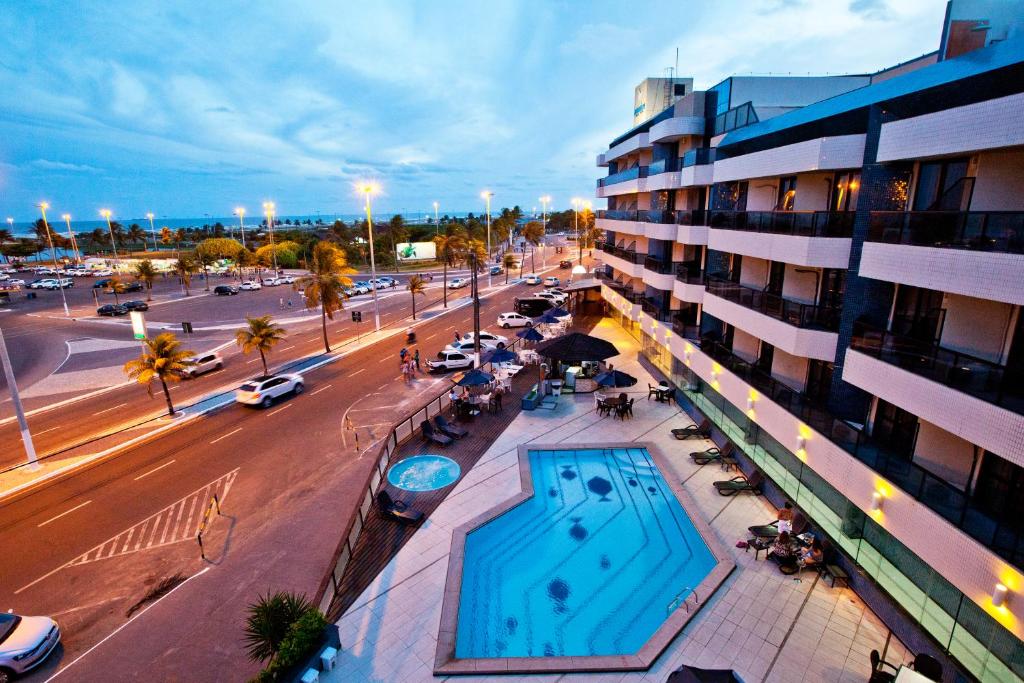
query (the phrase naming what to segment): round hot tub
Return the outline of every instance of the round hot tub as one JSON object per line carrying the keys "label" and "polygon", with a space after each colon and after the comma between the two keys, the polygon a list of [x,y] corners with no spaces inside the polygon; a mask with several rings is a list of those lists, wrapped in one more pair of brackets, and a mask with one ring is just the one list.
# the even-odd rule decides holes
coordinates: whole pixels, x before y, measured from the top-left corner
{"label": "round hot tub", "polygon": [[457,462],[448,457],[432,454],[423,454],[409,457],[393,465],[388,472],[387,476],[389,483],[397,488],[409,491],[418,492],[437,490],[453,484],[460,477],[461,469]]}

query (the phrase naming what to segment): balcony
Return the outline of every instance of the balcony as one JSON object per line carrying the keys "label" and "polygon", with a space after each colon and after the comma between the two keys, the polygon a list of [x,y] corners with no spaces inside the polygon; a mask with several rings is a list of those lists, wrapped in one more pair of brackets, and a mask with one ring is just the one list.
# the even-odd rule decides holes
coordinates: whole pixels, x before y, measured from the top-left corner
{"label": "balcony", "polygon": [[717,150],[715,148],[697,148],[688,151],[680,158],[679,169],[687,168],[700,165],[707,165],[715,163]]}
{"label": "balcony", "polygon": [[698,340],[700,336],[700,326],[693,323],[692,318],[684,317],[679,313],[674,312],[671,321],[672,329],[675,334],[687,339],[694,340]]}
{"label": "balcony", "polygon": [[864,161],[864,147],[866,138],[864,134],[854,134],[819,138],[726,158],[718,154],[714,166],[714,182],[724,182],[757,178],[767,178],[806,172],[860,168]]}
{"label": "balcony", "polygon": [[1018,254],[1024,253],[1024,212],[977,212],[931,211],[898,212],[872,211],[868,241],[895,244]]}
{"label": "balcony", "polygon": [[644,297],[640,302],[642,311],[652,318],[660,322],[672,323],[673,317],[680,313],[679,311],[669,310],[663,310],[661,303]]}
{"label": "balcony", "polygon": [[681,158],[668,158],[652,162],[648,168],[648,175],[653,176],[664,173],[669,173],[674,172],[680,169]]}
{"label": "balcony", "polygon": [[629,221],[633,222],[641,220],[639,216],[642,212],[634,209],[632,210],[598,210],[596,213],[596,218],[601,219],[623,221]]}
{"label": "balcony", "polygon": [[706,212],[701,209],[690,209],[686,210],[650,210],[638,212],[641,216],[639,219],[650,223],[695,226],[706,225]]}
{"label": "balcony", "polygon": [[655,273],[660,274],[670,275],[674,273],[676,264],[670,261],[665,261],[656,257],[650,256],[646,256],[643,261],[644,268]]}
{"label": "balcony", "polygon": [[703,285],[704,279],[704,274],[700,262],[691,262],[681,262],[675,263],[675,276],[677,281],[693,285]]}
{"label": "balcony", "polygon": [[806,211],[732,211],[712,210],[710,214],[710,228],[794,236],[850,238],[853,232],[854,212]]}
{"label": "balcony", "polygon": [[599,188],[632,180],[648,177],[649,166],[634,166],[634,167],[610,175],[604,178],[597,179],[597,187]]}
{"label": "balcony", "polygon": [[720,276],[710,275],[707,278],[707,292],[721,298],[798,328],[816,329],[837,332],[839,325],[840,309],[835,307],[802,303],[785,299],[780,296],[757,289],[738,284]]}

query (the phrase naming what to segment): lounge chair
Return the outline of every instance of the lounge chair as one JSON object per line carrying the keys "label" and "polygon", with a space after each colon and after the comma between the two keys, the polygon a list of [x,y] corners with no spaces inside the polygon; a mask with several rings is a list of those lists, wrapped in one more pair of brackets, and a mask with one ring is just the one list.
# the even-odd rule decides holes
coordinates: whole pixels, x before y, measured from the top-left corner
{"label": "lounge chair", "polygon": [[461,438],[468,435],[469,431],[456,425],[449,423],[441,413],[434,417],[434,423],[438,431],[445,435],[455,438]]}
{"label": "lounge chair", "polygon": [[406,503],[392,499],[389,493],[382,488],[378,493],[376,498],[379,509],[384,516],[406,524],[415,524],[420,522],[424,516],[422,512],[409,509]]}
{"label": "lounge chair", "polygon": [[762,494],[761,488],[764,482],[764,477],[758,472],[756,472],[748,478],[740,476],[727,480],[712,482],[718,493],[723,496],[730,496],[742,492],[748,492],[756,494]]}
{"label": "lounge chair", "polygon": [[711,462],[720,462],[725,458],[731,456],[734,446],[732,442],[727,442],[723,448],[713,447],[709,448],[704,451],[692,452],[690,454],[691,459],[698,465],[702,466]]}
{"label": "lounge chair", "polygon": [[686,427],[673,429],[671,431],[673,435],[676,439],[683,440],[690,438],[710,438],[711,428],[709,420],[705,419],[698,425],[690,425]]}
{"label": "lounge chair", "polygon": [[454,440],[449,436],[436,432],[430,422],[426,420],[421,422],[421,428],[425,441],[432,442],[444,446],[451,444]]}
{"label": "lounge chair", "polygon": [[[773,538],[777,536],[779,532],[778,527],[778,519],[777,521],[764,525],[757,525],[748,527],[750,534],[756,538]],[[808,522],[802,513],[798,511],[794,513],[791,534],[795,536],[804,533],[808,526]]]}

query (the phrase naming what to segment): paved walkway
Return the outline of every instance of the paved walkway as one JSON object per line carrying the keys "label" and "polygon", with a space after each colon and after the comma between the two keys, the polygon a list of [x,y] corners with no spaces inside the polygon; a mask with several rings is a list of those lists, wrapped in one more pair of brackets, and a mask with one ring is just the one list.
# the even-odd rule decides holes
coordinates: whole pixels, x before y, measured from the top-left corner
{"label": "paved walkway", "polygon": [[[510,677],[515,680],[662,681],[682,664],[737,670],[748,682],[863,681],[869,677],[869,651],[885,649],[888,631],[851,590],[830,587],[810,572],[799,582],[778,572],[776,565],[734,547],[736,541],[747,538],[746,526],[773,520],[776,512],[763,498],[751,496],[719,497],[710,483],[724,476],[718,465],[696,467],[686,454],[712,444],[691,440],[682,444],[671,437],[670,428],[693,423],[675,405],[645,401],[647,382],[656,383],[637,361],[637,343],[612,322],[605,319],[593,332],[612,341],[623,354],[612,360],[616,368],[637,376],[635,418],[624,422],[595,414],[592,395],[565,396],[555,411],[523,412],[494,442],[478,462],[339,620],[343,648],[336,671],[320,680],[344,682],[375,681],[409,682],[438,680],[432,673],[452,530],[521,490],[516,451],[519,443],[567,443],[634,440],[653,441],[670,456],[672,471],[664,473],[682,481],[723,543],[729,547],[738,567],[648,672],[600,675],[574,674]],[[885,656],[891,663],[907,659],[906,649],[892,637]],[[490,680],[486,677],[459,676],[456,681]]]}

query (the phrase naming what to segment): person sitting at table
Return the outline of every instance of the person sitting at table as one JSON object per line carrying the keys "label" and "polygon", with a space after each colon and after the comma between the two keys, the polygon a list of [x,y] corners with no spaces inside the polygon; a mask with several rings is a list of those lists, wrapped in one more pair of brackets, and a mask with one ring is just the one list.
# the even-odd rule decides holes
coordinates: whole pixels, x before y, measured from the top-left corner
{"label": "person sitting at table", "polygon": [[800,554],[798,561],[801,567],[807,567],[819,565],[824,561],[824,554],[822,542],[819,539],[815,538],[809,547],[803,550]]}
{"label": "person sitting at table", "polygon": [[781,531],[768,553],[769,557],[775,559],[781,563],[791,562],[794,555],[794,544],[788,531]]}
{"label": "person sitting at table", "polygon": [[777,526],[780,532],[792,532],[793,519],[794,513],[792,503],[787,501],[782,509],[778,511]]}

